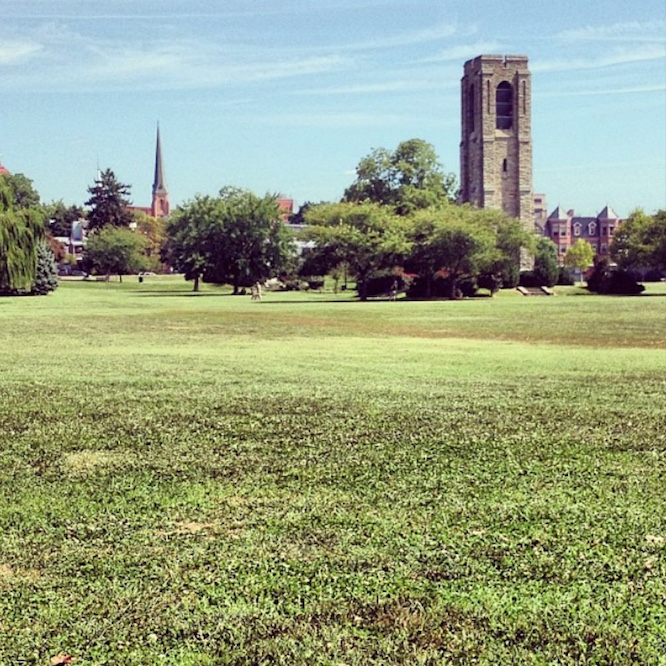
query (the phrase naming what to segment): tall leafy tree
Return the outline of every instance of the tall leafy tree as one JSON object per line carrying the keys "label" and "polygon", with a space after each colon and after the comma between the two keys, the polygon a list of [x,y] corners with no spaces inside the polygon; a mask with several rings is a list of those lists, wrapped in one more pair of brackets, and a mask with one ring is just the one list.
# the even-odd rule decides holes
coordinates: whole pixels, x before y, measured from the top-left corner
{"label": "tall leafy tree", "polygon": [[407,220],[396,216],[391,208],[370,202],[361,204],[353,203],[325,204],[311,207],[306,214],[307,226],[302,235],[302,239],[315,242],[315,252],[329,261],[330,268],[344,262],[356,280],[360,300],[366,300],[368,281],[375,272],[400,264],[412,248],[407,236],[408,224]]}
{"label": "tall leafy tree", "polygon": [[107,169],[101,173],[95,184],[87,189],[91,196],[84,204],[90,207],[88,217],[88,228],[92,233],[106,226],[127,227],[133,220],[132,214],[128,209],[130,203],[130,187],[118,181],[112,169]]}
{"label": "tall leafy tree", "polygon": [[161,260],[176,271],[184,273],[185,279],[193,281],[193,291],[199,291],[200,280],[206,268],[212,261],[212,243],[211,238],[215,227],[220,220],[218,199],[208,196],[197,195],[194,199],[179,205],[167,221],[166,236],[161,249]]}
{"label": "tall leafy tree", "polygon": [[536,284],[550,287],[556,284],[560,272],[557,245],[548,238],[544,237],[538,237],[536,243],[536,247],[533,271],[534,279]]}
{"label": "tall leafy tree", "polygon": [[611,256],[621,268],[626,269],[651,268],[666,269],[666,210],[660,210],[654,215],[648,215],[642,209],[637,209],[616,229],[610,248]]}
{"label": "tall leafy tree", "polygon": [[18,174],[5,174],[0,176],[0,180],[3,186],[0,190],[0,208],[4,207],[16,210],[25,210],[39,207],[40,203],[40,197],[33,185],[32,180],[20,173]]}
{"label": "tall leafy tree", "polygon": [[80,219],[85,215],[82,207],[75,205],[67,206],[61,199],[44,205],[44,209],[50,232],[53,236],[69,236],[71,232],[72,224]]}
{"label": "tall leafy tree", "polygon": [[424,284],[424,296],[431,297],[433,282],[436,278],[447,280],[449,298],[457,298],[459,293],[459,284],[462,279],[474,277],[498,255],[494,254],[496,234],[490,224],[485,224],[478,211],[467,206],[449,206],[425,209],[414,215],[414,224],[412,231],[413,248],[409,260],[409,266],[416,270]]}
{"label": "tall leafy tree", "polygon": [[236,295],[242,288],[276,275],[285,269],[294,253],[293,235],[281,219],[276,195],[267,195],[260,197],[247,190],[232,187],[225,187],[220,192],[218,203],[219,219],[212,235],[212,251],[204,279],[214,282],[231,284]]}
{"label": "tall leafy tree", "polygon": [[108,226],[89,236],[84,252],[84,263],[94,272],[107,275],[117,274],[121,282],[123,274],[135,273],[143,269],[145,260],[145,249],[148,242],[144,236],[127,228]]}
{"label": "tall leafy tree", "polygon": [[411,139],[400,143],[393,152],[383,148],[375,149],[360,161],[356,169],[356,179],[344,193],[343,202],[370,202],[392,206],[398,214],[403,215],[447,201],[453,201],[456,194],[455,176],[444,172],[437,159],[436,153],[432,145],[420,139]]}
{"label": "tall leafy tree", "polygon": [[201,277],[211,282],[231,284],[236,294],[244,287],[278,274],[286,268],[294,253],[293,238],[291,232],[281,220],[276,197],[271,195],[260,197],[246,190],[230,187],[221,189],[219,197],[200,196],[178,207],[169,221],[166,229],[167,237],[162,250],[162,260],[185,274],[186,279],[194,281],[194,291],[198,290]]}

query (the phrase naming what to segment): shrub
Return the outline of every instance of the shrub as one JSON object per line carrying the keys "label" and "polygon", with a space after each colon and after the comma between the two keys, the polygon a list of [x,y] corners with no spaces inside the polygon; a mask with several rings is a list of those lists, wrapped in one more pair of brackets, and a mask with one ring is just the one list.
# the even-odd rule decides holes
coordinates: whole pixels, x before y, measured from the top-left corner
{"label": "shrub", "polygon": [[645,287],[638,283],[634,275],[628,271],[611,267],[606,259],[597,259],[591,272],[587,280],[587,286],[588,290],[601,294],[614,295],[635,295],[644,291]]}
{"label": "shrub", "polygon": [[654,268],[647,271],[644,276],[643,281],[648,282],[658,282],[664,279],[665,275],[663,271],[658,269]]}
{"label": "shrub", "polygon": [[562,265],[559,270],[558,278],[556,284],[559,285],[566,285],[570,286],[575,284],[574,278],[570,270]]}

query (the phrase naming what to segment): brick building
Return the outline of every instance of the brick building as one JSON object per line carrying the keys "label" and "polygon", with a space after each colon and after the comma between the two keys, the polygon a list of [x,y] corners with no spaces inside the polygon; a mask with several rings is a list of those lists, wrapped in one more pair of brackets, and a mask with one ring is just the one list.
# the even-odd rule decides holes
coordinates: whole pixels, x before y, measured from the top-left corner
{"label": "brick building", "polygon": [[565,211],[559,206],[553,210],[539,230],[541,234],[551,239],[558,246],[558,257],[562,262],[568,248],[579,239],[589,242],[597,255],[608,258],[610,245],[615,231],[621,223],[621,219],[610,206],[604,207],[596,217],[588,217],[576,216],[573,210]]}

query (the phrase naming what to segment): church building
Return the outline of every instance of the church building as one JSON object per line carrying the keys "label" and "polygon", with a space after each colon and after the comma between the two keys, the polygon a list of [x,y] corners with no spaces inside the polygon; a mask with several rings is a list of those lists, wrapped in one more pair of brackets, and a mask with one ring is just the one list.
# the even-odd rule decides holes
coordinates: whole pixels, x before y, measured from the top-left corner
{"label": "church building", "polygon": [[157,128],[154,179],[152,190],[152,201],[150,207],[130,206],[128,208],[133,211],[141,211],[153,217],[160,218],[168,217],[170,210],[170,204],[164,176],[164,171],[159,124]]}

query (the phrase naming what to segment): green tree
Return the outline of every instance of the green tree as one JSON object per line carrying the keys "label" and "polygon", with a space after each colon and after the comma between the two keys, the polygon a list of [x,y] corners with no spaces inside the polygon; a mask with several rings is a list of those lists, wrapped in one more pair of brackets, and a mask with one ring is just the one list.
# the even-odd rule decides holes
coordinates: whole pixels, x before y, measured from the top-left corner
{"label": "green tree", "polygon": [[494,249],[484,254],[481,258],[478,279],[479,285],[489,289],[491,293],[501,288],[514,287],[518,285],[520,276],[521,258],[525,253],[533,255],[536,245],[536,238],[533,232],[527,231],[519,219],[508,217],[499,210],[486,209],[484,210],[475,210],[474,214],[479,223],[489,228],[495,236]]}
{"label": "green tree", "polygon": [[294,254],[293,234],[281,220],[276,197],[272,195],[260,197],[246,190],[230,187],[221,189],[219,197],[200,196],[178,207],[167,224],[167,238],[163,246],[162,259],[177,270],[185,273],[186,280],[194,280],[194,291],[198,290],[201,277],[210,282],[231,284],[236,295],[242,288],[276,275],[285,270]]}
{"label": "green tree", "polygon": [[276,196],[267,194],[262,197],[242,188],[226,187],[221,189],[218,201],[218,220],[211,237],[212,245],[209,261],[204,276],[205,280],[222,284],[227,283],[233,285],[233,294],[238,294],[240,289],[281,273],[286,269],[295,253],[293,235],[287,226],[282,222]]}
{"label": "green tree", "polygon": [[121,282],[123,274],[135,273],[143,269],[145,260],[145,251],[148,241],[144,236],[127,228],[108,226],[89,236],[84,252],[84,262],[93,272],[108,275],[117,274]]}
{"label": "green tree", "polygon": [[106,226],[127,227],[133,220],[132,214],[128,209],[130,202],[130,187],[118,181],[112,169],[107,169],[99,175],[98,180],[88,190],[91,196],[84,204],[90,207],[88,228],[91,233]]}
{"label": "green tree", "polygon": [[45,295],[56,289],[58,285],[57,270],[57,266],[54,254],[46,241],[42,240],[37,247],[37,259],[35,276],[31,290],[31,294],[36,295]]}
{"label": "green tree", "polygon": [[358,293],[362,301],[367,299],[367,283],[372,274],[400,263],[409,252],[411,246],[407,236],[408,222],[396,216],[390,208],[373,203],[340,203],[313,206],[305,213],[308,226],[302,233],[302,239],[315,242],[314,252],[327,259],[329,269],[344,262],[356,280]]}
{"label": "green tree", "polygon": [[206,268],[212,260],[212,238],[213,231],[220,219],[218,199],[208,196],[197,195],[194,199],[178,206],[167,221],[166,230],[166,237],[162,246],[161,255],[162,261],[178,272],[183,272],[186,280],[192,280],[194,284],[193,288],[195,292],[199,291],[200,280]]}
{"label": "green tree", "polygon": [[666,269],[666,210],[660,210],[652,217],[640,209],[636,209],[630,215],[615,231],[610,248],[611,256],[620,268],[627,269],[649,268]]}
{"label": "green tree", "polygon": [[161,217],[153,217],[141,211],[134,211],[133,216],[136,227],[136,231],[141,234],[147,239],[147,243],[145,252],[146,256],[146,269],[157,271],[162,271],[164,268],[160,260],[160,251],[165,242],[166,236],[166,232],[167,218]]}
{"label": "green tree", "polygon": [[393,153],[383,148],[376,149],[361,160],[356,169],[356,180],[344,193],[343,202],[370,202],[392,206],[398,214],[403,215],[447,201],[453,201],[456,193],[455,177],[451,174],[444,173],[432,145],[420,139],[412,139],[400,143]]}
{"label": "green tree", "polygon": [[39,204],[39,196],[32,188],[30,180],[20,174],[6,175],[0,176],[0,293],[10,294],[29,293],[35,281],[37,271],[38,249],[44,237],[43,212]]}
{"label": "green tree", "polygon": [[84,217],[84,212],[82,207],[74,205],[66,206],[62,200],[58,200],[44,205],[44,210],[47,220],[49,229],[52,236],[69,237],[71,232],[72,223]]}
{"label": "green tree", "polygon": [[560,272],[559,265],[557,245],[548,238],[544,237],[538,237],[536,243],[536,247],[533,272],[535,285],[551,287],[556,284]]}
{"label": "green tree", "polygon": [[595,252],[592,246],[589,242],[579,238],[568,248],[564,258],[564,265],[570,268],[577,269],[582,272],[592,265],[595,256]]}
{"label": "green tree", "polygon": [[33,188],[32,180],[21,174],[5,174],[0,176],[0,209],[7,209],[22,210],[38,208],[40,204],[40,198],[38,192]]}
{"label": "green tree", "polygon": [[468,206],[459,206],[448,205],[438,208],[430,208],[414,214],[411,236],[413,246],[409,259],[408,266],[419,274],[423,287],[423,295],[428,299],[432,294],[434,279],[446,279],[447,289],[450,298],[457,298],[459,294],[459,284],[462,279],[474,277],[492,261],[496,234],[490,225],[484,223],[478,211]]}

